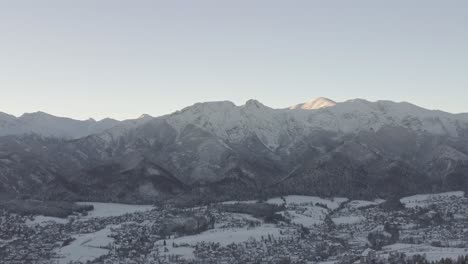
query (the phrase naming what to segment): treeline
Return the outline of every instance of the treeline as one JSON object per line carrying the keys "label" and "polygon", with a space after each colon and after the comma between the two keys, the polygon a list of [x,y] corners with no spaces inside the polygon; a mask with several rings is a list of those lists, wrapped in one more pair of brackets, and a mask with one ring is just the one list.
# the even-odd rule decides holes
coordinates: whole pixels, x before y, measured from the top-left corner
{"label": "treeline", "polygon": [[91,205],[78,205],[74,203],[70,202],[62,201],[44,201],[28,199],[24,200],[18,199],[12,199],[14,200],[4,201],[0,202],[0,209],[19,214],[24,215],[42,215],[47,216],[64,218],[75,213],[80,213],[85,214],[89,211],[93,210],[95,208]]}
{"label": "treeline", "polygon": [[204,231],[214,228],[215,218],[208,214],[204,216],[196,215],[180,215],[174,218],[166,220],[161,227],[159,231],[159,235],[164,238],[177,233],[178,236],[182,236],[198,234]]}
{"label": "treeline", "polygon": [[456,259],[458,260],[447,259],[449,258],[444,258],[438,261],[430,263],[433,264],[468,264],[468,255],[465,256],[460,256]]}
{"label": "treeline", "polygon": [[414,255],[416,256],[408,257],[403,260],[397,260],[389,261],[385,263],[398,264],[468,264],[468,255],[464,256],[460,256],[455,260],[454,260],[450,258],[443,258],[439,260],[435,261],[431,261],[427,260],[425,256],[418,255]]}
{"label": "treeline", "polygon": [[260,202],[256,203],[243,203],[239,203],[231,204],[220,204],[216,206],[219,210],[226,212],[248,214],[253,216],[257,218],[260,218],[268,222],[285,221],[284,217],[280,214],[277,213],[285,210],[284,205],[279,205],[263,203]]}
{"label": "treeline", "polygon": [[[383,260],[369,260],[364,263],[373,264],[468,264],[468,255],[464,256],[460,256],[455,260],[448,258],[443,258],[439,260],[433,261],[428,261],[425,255],[414,255],[409,257],[402,253],[398,253],[392,256],[387,259]],[[347,262],[342,262],[339,264],[344,264]]]}

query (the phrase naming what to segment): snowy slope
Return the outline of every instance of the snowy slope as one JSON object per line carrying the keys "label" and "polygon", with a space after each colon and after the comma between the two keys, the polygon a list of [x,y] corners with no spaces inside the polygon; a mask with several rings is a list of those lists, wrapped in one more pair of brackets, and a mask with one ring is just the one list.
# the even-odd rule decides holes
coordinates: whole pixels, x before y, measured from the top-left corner
{"label": "snowy slope", "polygon": [[427,207],[431,205],[440,201],[455,199],[460,199],[464,197],[465,193],[462,191],[452,191],[454,192],[449,192],[433,194],[420,194],[412,196],[406,197],[400,199],[401,203],[404,204],[406,208],[425,207]]}
{"label": "snowy slope", "polygon": [[62,264],[66,264],[72,262],[79,261],[83,262],[92,261],[101,256],[105,255],[109,253],[109,249],[108,249],[114,240],[108,236],[111,234],[111,226],[107,226],[107,227],[101,230],[94,233],[73,235],[75,240],[68,245],[57,250],[57,254],[59,257],[58,262]]}
{"label": "snowy slope", "polygon": [[280,146],[282,142],[286,138],[292,139],[312,133],[318,129],[344,133],[356,133],[360,131],[376,131],[383,127],[388,126],[404,127],[419,133],[427,133],[441,135],[457,136],[468,131],[468,114],[456,115],[439,111],[427,110],[408,103],[397,103],[389,101],[370,102],[362,99],[351,100],[340,103],[326,103],[328,99],[319,98],[310,104],[315,105],[304,110],[299,107],[291,109],[272,109],[255,100],[248,100],[245,105],[237,106],[228,101],[218,102],[199,103],[168,116],[162,117],[180,133],[187,125],[195,125],[229,142],[240,142],[247,137],[254,135],[258,137],[265,146],[273,150]]}
{"label": "snowy slope", "polygon": [[[166,242],[167,246],[164,246],[164,240],[157,241],[155,246],[161,247],[160,251],[164,252],[164,247],[169,251],[163,254],[170,255],[178,255],[185,259],[191,259],[194,257],[193,252],[197,243],[205,242],[206,243],[219,243],[223,246],[226,246],[232,243],[239,243],[247,241],[251,239],[257,240],[261,240],[262,237],[267,237],[270,235],[276,238],[281,237],[281,228],[270,224],[265,224],[258,227],[250,228],[213,229],[204,232],[200,234],[189,236],[185,236],[168,240]],[[172,247],[173,243],[180,245],[177,247]]]}
{"label": "snowy slope", "polygon": [[76,204],[83,205],[92,205],[94,210],[89,211],[86,216],[79,218],[83,220],[85,219],[117,216],[139,212],[149,211],[155,208],[151,205],[136,205],[122,204],[110,203],[88,202],[79,202]]}

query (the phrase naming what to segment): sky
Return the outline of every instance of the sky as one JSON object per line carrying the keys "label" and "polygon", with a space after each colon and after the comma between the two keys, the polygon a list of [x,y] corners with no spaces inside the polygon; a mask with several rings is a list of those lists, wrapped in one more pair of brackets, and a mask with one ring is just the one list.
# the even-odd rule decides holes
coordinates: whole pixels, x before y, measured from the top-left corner
{"label": "sky", "polygon": [[256,99],[271,107],[282,108],[322,96],[338,101],[353,99],[407,101],[431,109],[439,109],[454,113],[468,112],[468,1],[395,0],[339,1],[213,0],[184,1],[102,0],[29,0],[0,0],[0,111],[16,115],[38,111],[79,119],[112,117],[118,119],[136,118],[144,113],[156,116],[169,113],[198,102],[226,100],[242,105],[249,99]]}

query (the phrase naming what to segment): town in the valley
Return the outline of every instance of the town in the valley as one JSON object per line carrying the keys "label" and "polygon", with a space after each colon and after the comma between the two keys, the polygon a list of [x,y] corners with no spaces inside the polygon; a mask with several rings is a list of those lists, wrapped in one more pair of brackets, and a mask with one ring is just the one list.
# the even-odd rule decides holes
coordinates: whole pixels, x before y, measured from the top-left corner
{"label": "town in the valley", "polygon": [[4,209],[0,211],[0,263],[146,263],[468,263],[468,197],[462,192],[444,193],[418,195],[396,199],[366,201],[343,198],[325,198],[295,195],[274,198],[261,201],[229,201],[194,207],[182,207],[167,205],[130,205],[106,203],[82,203],[92,205],[90,212],[73,214],[65,218],[15,213]]}

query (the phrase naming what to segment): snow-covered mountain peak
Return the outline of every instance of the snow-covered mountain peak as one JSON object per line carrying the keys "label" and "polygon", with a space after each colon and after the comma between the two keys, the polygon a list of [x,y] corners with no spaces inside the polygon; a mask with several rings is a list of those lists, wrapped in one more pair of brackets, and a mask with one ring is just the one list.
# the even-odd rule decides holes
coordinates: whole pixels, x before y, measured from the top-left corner
{"label": "snow-covered mountain peak", "polygon": [[244,107],[248,109],[254,109],[269,108],[267,107],[263,104],[257,100],[253,99],[248,100],[245,104]]}
{"label": "snow-covered mountain peak", "polygon": [[322,108],[335,106],[337,103],[334,101],[330,99],[323,97],[318,97],[320,98],[313,99],[307,102],[290,107],[290,109],[297,109],[310,110],[314,110]]}
{"label": "snow-covered mountain peak", "polygon": [[148,114],[143,114],[139,116],[138,119],[150,119],[154,118],[154,117]]}

